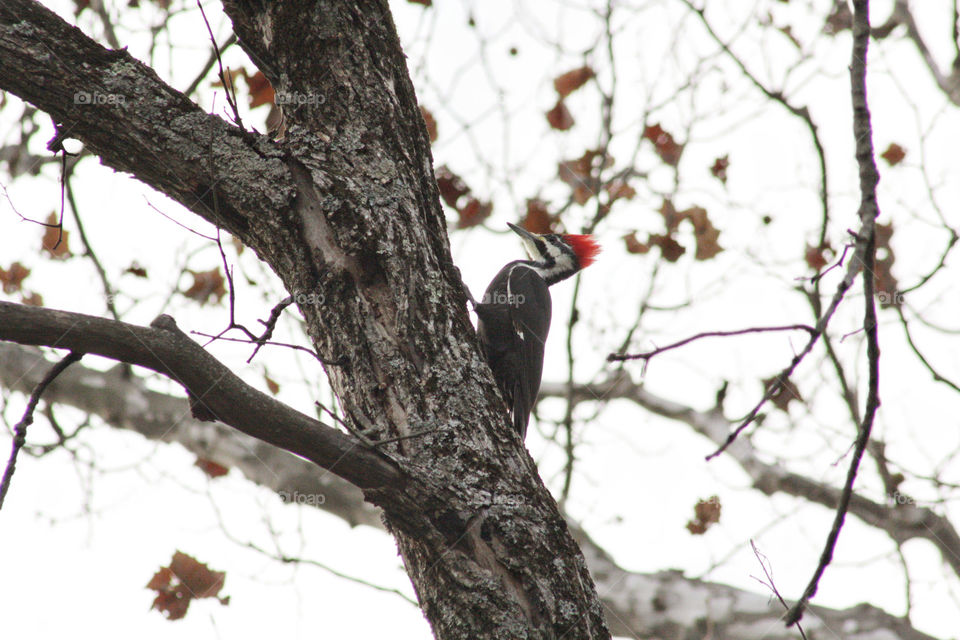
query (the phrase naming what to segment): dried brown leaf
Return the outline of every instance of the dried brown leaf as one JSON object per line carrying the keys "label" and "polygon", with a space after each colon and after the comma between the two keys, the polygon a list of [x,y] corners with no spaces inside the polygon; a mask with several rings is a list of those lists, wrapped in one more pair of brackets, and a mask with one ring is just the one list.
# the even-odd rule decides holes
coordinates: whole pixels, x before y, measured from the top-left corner
{"label": "dried brown leaf", "polygon": [[432,114],[427,108],[420,106],[420,111],[424,121],[430,142],[433,143],[437,141],[438,137],[438,129],[436,120]]}
{"label": "dried brown leaf", "polygon": [[677,167],[683,150],[683,146],[677,143],[672,135],[663,129],[660,124],[648,125],[644,130],[643,137],[653,143],[655,149],[658,155],[664,163],[670,166]]}
{"label": "dried brown leaf", "polygon": [[202,457],[198,457],[194,464],[204,472],[208,477],[213,478],[221,477],[229,473],[229,468],[222,465],[210,459]]}
{"label": "dried brown leaf", "polygon": [[42,239],[42,250],[53,259],[65,259],[72,256],[69,247],[69,232],[62,228],[57,214],[52,212],[49,215],[46,221],[47,226]]}
{"label": "dried brown leaf", "polygon": [[641,242],[636,236],[636,232],[634,232],[623,236],[628,253],[635,254],[647,254],[651,248],[649,244]]}
{"label": "dried brown leaf", "polygon": [[225,284],[225,280],[218,267],[206,272],[189,272],[193,277],[194,281],[192,285],[183,295],[198,302],[202,305],[207,303],[211,297],[215,299],[215,302],[219,302],[226,293]]}
{"label": "dried brown leaf", "polygon": [[483,202],[474,197],[470,197],[464,205],[458,209],[459,217],[457,227],[462,229],[476,226],[480,224],[489,217],[492,211],[492,202]]}
{"label": "dried brown leaf", "polygon": [[686,248],[669,235],[651,234],[648,241],[650,245],[658,246],[661,250],[661,254],[664,259],[671,263],[675,262],[686,252]]}
{"label": "dried brown leaf", "polygon": [[636,190],[627,183],[625,179],[617,178],[607,183],[604,187],[610,197],[610,201],[611,203],[617,200],[622,199],[630,200],[636,196]]}
{"label": "dried brown leaf", "polygon": [[[796,400],[803,403],[803,398],[795,384],[790,379],[786,379],[779,387],[770,399],[775,406],[782,411],[788,412],[789,402]],[[762,381],[765,389],[769,389],[776,381],[779,377],[775,376]]]}
{"label": "dried brown leaf", "polygon": [[470,189],[462,179],[445,165],[442,165],[435,170],[437,182],[441,197],[447,205],[455,209],[458,207],[458,202],[461,197],[470,193]]}
{"label": "dried brown leaf", "polygon": [[546,117],[548,122],[553,129],[565,131],[571,128],[575,122],[572,116],[566,106],[562,97],[551,110],[546,113]]}
{"label": "dried brown leaf", "polygon": [[694,508],[695,512],[695,519],[690,521],[686,525],[691,534],[696,535],[702,535],[714,524],[718,523],[720,518],[722,507],[719,497],[715,495],[705,500],[699,500]]}
{"label": "dried brown leaf", "polygon": [[580,88],[588,81],[595,76],[594,70],[588,66],[584,66],[579,68],[569,71],[559,76],[554,79],[554,87],[560,98],[564,98],[574,91]]}
{"label": "dried brown leaf", "polygon": [[884,159],[889,166],[896,166],[905,159],[906,151],[901,146],[895,143],[891,143],[885,151],[879,156]]}
{"label": "dried brown leaf", "polygon": [[273,88],[269,81],[261,71],[257,71],[253,76],[244,74],[244,77],[248,86],[249,96],[249,106],[251,109],[266,105],[273,105],[275,100],[275,93]]}
{"label": "dried brown leaf", "polygon": [[30,269],[26,268],[19,262],[14,261],[7,271],[0,266],[0,284],[5,293],[11,294],[21,290],[22,282],[30,273]]}
{"label": "dried brown leaf", "polygon": [[553,219],[549,212],[547,205],[544,201],[535,198],[527,200],[526,214],[522,224],[523,228],[533,233],[544,234],[553,232]]}
{"label": "dried brown leaf", "polygon": [[724,156],[717,158],[710,169],[711,174],[725,185],[727,181],[727,172],[729,165],[729,155],[724,155]]}

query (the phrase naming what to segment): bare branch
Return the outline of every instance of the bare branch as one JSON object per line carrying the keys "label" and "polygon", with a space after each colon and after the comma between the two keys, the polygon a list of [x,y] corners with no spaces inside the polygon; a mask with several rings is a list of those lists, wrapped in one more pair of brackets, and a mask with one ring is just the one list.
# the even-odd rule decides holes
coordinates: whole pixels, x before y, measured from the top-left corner
{"label": "bare branch", "polygon": [[850,502],[861,459],[868,445],[874,420],[879,404],[879,346],[874,289],[874,269],[876,249],[875,221],[879,214],[876,191],[879,175],[874,159],[871,121],[866,92],[867,54],[870,37],[869,0],[854,0],[853,47],[850,71],[853,111],[853,131],[856,144],[856,155],[859,167],[861,199],[859,214],[861,225],[860,235],[868,237],[866,247],[862,254],[858,251],[855,259],[862,260],[865,273],[863,280],[865,307],[863,327],[867,337],[867,352],[869,372],[867,400],[842,494],[836,512],[835,518],[815,572],[799,600],[788,613],[786,621],[787,626],[798,623],[810,598],[815,595],[824,572],[831,561]]}
{"label": "bare branch", "polygon": [[356,441],[329,426],[298,412],[248,385],[179,330],[170,316],[160,316],[149,328],[78,314],[0,302],[0,339],[26,344],[52,346],[71,349],[145,367],[168,377],[185,387],[192,400],[191,408],[198,417],[216,419],[245,433],[302,456],[363,488],[396,486],[400,481],[399,471],[386,458],[358,445]]}
{"label": "bare branch", "polygon": [[[891,505],[884,504],[855,493],[851,496],[849,511],[868,525],[884,532],[893,540],[900,543],[913,539],[927,540],[939,551],[944,562],[960,578],[960,535],[948,519],[928,508],[919,506],[913,501]],[[632,380],[625,373],[604,382],[576,386],[573,391],[575,402],[621,399],[629,400],[656,415],[686,424],[699,434],[715,444],[725,443],[730,423],[716,410],[701,411],[654,394]],[[748,439],[739,439],[728,447],[727,455],[735,461],[751,480],[753,487],[767,495],[778,493],[799,497],[831,509],[837,509],[842,492],[835,487],[787,470],[782,465],[768,462],[759,454]],[[540,387],[541,396],[566,397],[567,388],[565,383],[544,382]]]}
{"label": "bare branch", "polygon": [[800,324],[782,326],[766,327],[755,327],[736,330],[703,332],[677,342],[646,352],[635,354],[608,354],[607,361],[623,361],[640,359],[647,360],[662,353],[688,344],[703,338],[714,337],[725,337],[757,333],[762,333],[804,330],[812,336],[816,334],[816,329],[808,325]]}
{"label": "bare branch", "polygon": [[[76,408],[88,414],[97,416],[113,428],[127,430],[151,441],[163,443],[176,443],[197,457],[215,461],[225,467],[238,470],[248,481],[282,496],[301,494],[323,495],[317,506],[353,526],[362,525],[383,529],[380,510],[364,500],[362,492],[339,477],[293,454],[217,422],[202,422],[192,417],[187,399],[150,390],[139,376],[126,376],[121,365],[105,372],[78,364],[63,372],[43,396],[47,402]],[[0,384],[8,390],[29,394],[42,378],[40,373],[52,366],[39,349],[0,341]]]}

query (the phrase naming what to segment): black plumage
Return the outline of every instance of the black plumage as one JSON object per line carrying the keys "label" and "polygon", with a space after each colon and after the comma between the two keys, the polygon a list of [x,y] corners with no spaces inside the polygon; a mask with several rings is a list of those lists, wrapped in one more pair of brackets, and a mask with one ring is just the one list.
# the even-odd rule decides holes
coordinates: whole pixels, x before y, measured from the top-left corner
{"label": "black plumage", "polygon": [[495,380],[510,410],[512,422],[521,438],[525,438],[529,416],[537,397],[541,381],[545,344],[548,335],[551,317],[551,298],[547,284],[537,272],[522,261],[514,261],[505,266],[491,282],[481,303],[477,305],[479,339],[487,361],[494,373]]}

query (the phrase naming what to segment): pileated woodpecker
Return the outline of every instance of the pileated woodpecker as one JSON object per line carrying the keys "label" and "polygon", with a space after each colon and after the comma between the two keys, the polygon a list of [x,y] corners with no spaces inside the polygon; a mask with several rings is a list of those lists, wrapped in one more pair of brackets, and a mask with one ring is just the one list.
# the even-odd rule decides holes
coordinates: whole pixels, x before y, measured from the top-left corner
{"label": "pileated woodpecker", "polygon": [[478,333],[482,348],[503,397],[509,407],[514,427],[523,439],[526,433],[529,415],[536,400],[541,380],[545,344],[551,319],[551,299],[548,287],[573,275],[593,262],[601,247],[588,235],[534,234],[508,222],[510,228],[520,236],[530,259],[512,261],[502,268],[489,285],[481,302],[475,306],[478,317]]}

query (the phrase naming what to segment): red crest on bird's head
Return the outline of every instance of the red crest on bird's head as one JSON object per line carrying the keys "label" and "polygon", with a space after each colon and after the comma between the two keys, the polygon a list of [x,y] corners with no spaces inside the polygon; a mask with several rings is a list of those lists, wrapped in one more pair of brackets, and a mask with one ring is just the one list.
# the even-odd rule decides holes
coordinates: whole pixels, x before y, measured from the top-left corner
{"label": "red crest on bird's head", "polygon": [[601,247],[594,239],[592,235],[562,235],[563,240],[569,245],[576,255],[581,268],[585,268],[594,262],[596,257],[601,252]]}

